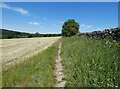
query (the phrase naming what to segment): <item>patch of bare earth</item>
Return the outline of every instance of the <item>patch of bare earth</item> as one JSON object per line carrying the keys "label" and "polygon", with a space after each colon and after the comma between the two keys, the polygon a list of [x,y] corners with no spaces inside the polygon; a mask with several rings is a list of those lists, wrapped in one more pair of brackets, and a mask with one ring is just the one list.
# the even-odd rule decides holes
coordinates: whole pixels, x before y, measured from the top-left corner
{"label": "patch of bare earth", "polygon": [[62,79],[66,76],[64,76],[62,62],[61,64],[62,59],[60,55],[61,47],[61,41],[59,44],[58,50],[58,54],[56,60],[55,68],[55,72],[57,83],[56,81],[55,87],[65,87],[65,85],[66,81]]}

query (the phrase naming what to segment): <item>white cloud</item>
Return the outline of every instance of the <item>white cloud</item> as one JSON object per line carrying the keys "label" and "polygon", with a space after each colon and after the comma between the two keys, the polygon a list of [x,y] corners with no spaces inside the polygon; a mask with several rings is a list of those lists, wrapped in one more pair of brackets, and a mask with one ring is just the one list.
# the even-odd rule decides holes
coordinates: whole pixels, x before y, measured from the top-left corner
{"label": "white cloud", "polygon": [[7,5],[8,4],[2,3],[0,3],[0,7],[3,8],[9,9],[20,13],[24,15],[29,15],[29,12],[21,8],[12,7]]}
{"label": "white cloud", "polygon": [[94,27],[90,25],[88,25],[83,24],[79,26],[83,29],[88,29]]}
{"label": "white cloud", "polygon": [[14,10],[17,11],[21,13],[21,14],[28,15],[29,13],[29,12],[21,8],[18,8]]}
{"label": "white cloud", "polygon": [[27,22],[30,24],[35,25],[39,25],[41,23],[35,22]]}

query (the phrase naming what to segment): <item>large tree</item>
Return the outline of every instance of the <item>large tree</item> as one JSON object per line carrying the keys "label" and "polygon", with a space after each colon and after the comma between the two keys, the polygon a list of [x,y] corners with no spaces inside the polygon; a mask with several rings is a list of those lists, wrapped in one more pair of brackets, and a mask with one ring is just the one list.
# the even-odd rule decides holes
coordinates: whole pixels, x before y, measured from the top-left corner
{"label": "large tree", "polygon": [[65,37],[69,37],[75,35],[79,32],[79,23],[75,22],[75,20],[74,19],[70,19],[65,22],[64,23],[62,27],[62,35]]}

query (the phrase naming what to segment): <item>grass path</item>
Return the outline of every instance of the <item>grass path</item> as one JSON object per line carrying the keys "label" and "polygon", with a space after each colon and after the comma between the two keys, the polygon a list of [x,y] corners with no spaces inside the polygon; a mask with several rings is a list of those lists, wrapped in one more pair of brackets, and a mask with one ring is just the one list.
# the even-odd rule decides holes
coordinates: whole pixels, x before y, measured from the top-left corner
{"label": "grass path", "polygon": [[58,55],[56,59],[55,70],[56,79],[57,81],[55,87],[64,87],[66,82],[67,81],[63,80],[64,76],[62,62],[61,64],[62,59],[60,55],[61,51],[61,41],[59,44],[58,51]]}

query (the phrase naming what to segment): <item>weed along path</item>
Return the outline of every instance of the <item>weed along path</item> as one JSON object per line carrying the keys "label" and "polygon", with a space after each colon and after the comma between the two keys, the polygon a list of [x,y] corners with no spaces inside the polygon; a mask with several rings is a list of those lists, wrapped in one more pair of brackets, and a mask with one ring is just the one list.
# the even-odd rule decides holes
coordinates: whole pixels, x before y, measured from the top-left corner
{"label": "weed along path", "polygon": [[55,87],[64,87],[66,82],[67,81],[63,80],[64,76],[62,62],[61,64],[62,59],[60,55],[61,49],[61,41],[59,44],[58,51],[58,55],[56,59],[55,69],[55,73],[57,82],[56,81]]}

